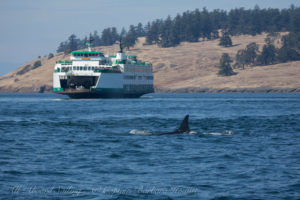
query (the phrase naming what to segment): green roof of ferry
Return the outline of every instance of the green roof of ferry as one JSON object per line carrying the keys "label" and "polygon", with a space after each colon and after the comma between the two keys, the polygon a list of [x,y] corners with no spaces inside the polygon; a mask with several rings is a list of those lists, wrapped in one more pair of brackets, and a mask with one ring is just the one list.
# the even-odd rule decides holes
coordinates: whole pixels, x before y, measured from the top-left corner
{"label": "green roof of ferry", "polygon": [[73,51],[72,54],[75,53],[88,54],[104,54],[102,52],[98,51],[91,51],[93,52],[85,51]]}

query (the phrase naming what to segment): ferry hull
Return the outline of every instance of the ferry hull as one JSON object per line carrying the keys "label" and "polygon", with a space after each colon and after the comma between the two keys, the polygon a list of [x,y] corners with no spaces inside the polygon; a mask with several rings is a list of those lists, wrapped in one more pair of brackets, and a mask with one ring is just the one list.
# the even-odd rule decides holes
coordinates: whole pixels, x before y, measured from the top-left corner
{"label": "ferry hull", "polygon": [[105,91],[100,91],[102,92],[97,91],[95,92],[59,92],[59,94],[67,95],[68,96],[71,98],[75,99],[90,98],[138,98],[145,94],[151,93],[153,92],[139,92],[129,93],[119,92],[115,92],[109,91],[111,92]]}

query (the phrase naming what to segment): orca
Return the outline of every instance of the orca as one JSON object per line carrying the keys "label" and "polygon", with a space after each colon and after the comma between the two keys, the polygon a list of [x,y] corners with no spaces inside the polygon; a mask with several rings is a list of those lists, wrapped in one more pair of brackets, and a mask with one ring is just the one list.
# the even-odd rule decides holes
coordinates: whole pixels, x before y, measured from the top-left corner
{"label": "orca", "polygon": [[181,123],[179,127],[172,132],[168,132],[155,134],[156,135],[167,135],[178,134],[189,133],[192,131],[189,129],[188,118],[189,120],[189,115],[186,115]]}

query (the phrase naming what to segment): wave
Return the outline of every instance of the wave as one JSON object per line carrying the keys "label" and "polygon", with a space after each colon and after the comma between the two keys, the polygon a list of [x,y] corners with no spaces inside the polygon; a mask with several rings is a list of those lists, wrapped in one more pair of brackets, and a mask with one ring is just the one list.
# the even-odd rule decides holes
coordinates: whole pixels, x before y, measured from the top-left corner
{"label": "wave", "polygon": [[[152,132],[150,131],[144,130],[132,129],[134,130],[130,130],[129,133],[129,134],[136,135],[140,135],[144,136],[151,135],[160,135],[162,134]],[[195,131],[191,131],[188,133],[185,134],[197,134],[197,132]]]}
{"label": "wave", "polygon": [[[199,133],[195,131],[190,131],[189,133],[185,133],[188,134],[193,135],[197,134],[210,135],[216,136],[227,135],[231,135],[235,134],[235,132],[230,130],[225,130],[227,131],[219,132],[207,132]],[[162,135],[157,133],[156,133],[146,130],[142,130],[134,129],[129,131],[129,134],[136,135],[146,136],[149,135]]]}
{"label": "wave", "polygon": [[136,135],[152,135],[155,133],[146,130],[142,130],[132,129],[134,130],[130,130],[129,134]]}
{"label": "wave", "polygon": [[236,133],[230,130],[225,130],[227,131],[219,132],[205,132],[201,134],[208,135],[212,135],[216,136],[225,135],[232,135]]}

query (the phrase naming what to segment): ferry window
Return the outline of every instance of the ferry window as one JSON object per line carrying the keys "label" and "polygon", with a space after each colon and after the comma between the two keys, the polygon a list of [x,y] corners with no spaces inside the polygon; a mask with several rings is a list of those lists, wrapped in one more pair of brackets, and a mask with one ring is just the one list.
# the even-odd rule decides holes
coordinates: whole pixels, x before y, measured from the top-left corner
{"label": "ferry window", "polygon": [[91,70],[91,67],[88,67],[88,70]]}
{"label": "ferry window", "polygon": [[84,67],[85,72],[87,69],[87,67]]}
{"label": "ferry window", "polygon": [[73,67],[73,71],[76,70],[76,67]]}
{"label": "ferry window", "polygon": [[84,57],[88,57],[88,56],[87,52],[85,55],[84,53]]}
{"label": "ferry window", "polygon": [[79,67],[77,65],[76,69],[79,70]]}
{"label": "ferry window", "polygon": [[80,67],[80,70],[83,70],[83,67]]}

